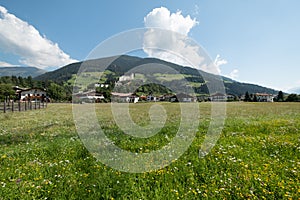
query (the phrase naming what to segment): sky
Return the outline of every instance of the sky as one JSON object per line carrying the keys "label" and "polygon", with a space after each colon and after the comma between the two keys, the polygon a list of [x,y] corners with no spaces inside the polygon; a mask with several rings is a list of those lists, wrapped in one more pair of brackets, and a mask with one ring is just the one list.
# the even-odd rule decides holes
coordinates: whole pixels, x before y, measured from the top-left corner
{"label": "sky", "polygon": [[[132,0],[124,1],[120,0],[104,1],[91,0],[86,2],[65,0],[41,1],[29,0],[25,1],[9,0],[0,0],[0,66],[32,66],[48,70],[52,70],[73,62],[84,60],[97,45],[107,39],[119,33],[137,28],[151,27],[153,26],[178,32],[191,38],[204,48],[214,62],[221,74],[238,81],[257,84],[287,92],[295,92],[300,90],[300,70],[299,66],[300,60],[299,52],[300,42],[300,1],[296,0],[213,0],[192,0],[188,1],[170,0],[159,1],[155,0]],[[149,51],[145,51],[146,56],[162,58],[167,58],[167,55],[159,55]]]}

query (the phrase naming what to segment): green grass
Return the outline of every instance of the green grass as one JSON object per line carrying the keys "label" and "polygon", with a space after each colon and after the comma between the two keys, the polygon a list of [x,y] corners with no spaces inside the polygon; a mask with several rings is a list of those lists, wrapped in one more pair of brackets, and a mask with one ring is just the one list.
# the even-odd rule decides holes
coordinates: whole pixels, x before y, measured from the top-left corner
{"label": "green grass", "polygon": [[73,74],[71,79],[66,83],[69,85],[74,85],[76,80],[76,86],[81,88],[82,90],[87,89],[88,86],[92,83],[98,83],[101,76],[102,76],[103,72],[84,72],[80,74],[80,76]]}
{"label": "green grass", "polygon": [[[300,106],[296,103],[227,103],[227,118],[221,137],[209,155],[202,159],[198,158],[198,152],[210,121],[209,111],[210,107],[209,103],[200,103],[201,119],[196,137],[189,149],[182,156],[167,167],[156,171],[136,174],[120,172],[97,162],[85,148],[77,134],[72,116],[72,108],[70,104],[49,104],[47,109],[22,112],[0,114],[0,199],[169,199],[299,199],[300,184]],[[122,134],[114,122],[110,110],[110,104],[97,104],[97,112],[100,123],[109,138],[122,148],[135,152],[145,152],[160,148],[168,143],[167,134],[169,139],[175,135],[179,120],[178,104],[164,103],[163,105],[168,112],[167,124],[161,132],[149,139],[135,139]],[[148,109],[153,104],[131,104],[132,119],[141,125],[149,123]]]}

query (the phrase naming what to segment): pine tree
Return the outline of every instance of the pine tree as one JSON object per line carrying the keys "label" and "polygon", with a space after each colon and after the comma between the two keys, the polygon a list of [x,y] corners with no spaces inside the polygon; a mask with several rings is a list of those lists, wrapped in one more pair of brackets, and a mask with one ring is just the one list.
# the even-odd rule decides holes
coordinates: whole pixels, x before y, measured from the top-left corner
{"label": "pine tree", "polygon": [[258,102],[257,95],[254,95],[253,100],[253,102]]}
{"label": "pine tree", "polygon": [[280,91],[278,92],[277,101],[279,102],[283,102],[284,100],[284,96],[282,91]]}
{"label": "pine tree", "polygon": [[245,94],[245,98],[244,101],[249,102],[251,101],[250,94],[249,96],[248,90]]}

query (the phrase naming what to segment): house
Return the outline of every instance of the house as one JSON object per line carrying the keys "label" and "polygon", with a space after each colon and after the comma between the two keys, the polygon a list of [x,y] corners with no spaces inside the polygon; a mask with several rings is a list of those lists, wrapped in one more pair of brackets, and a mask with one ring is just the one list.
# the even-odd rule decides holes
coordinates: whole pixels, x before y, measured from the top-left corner
{"label": "house", "polygon": [[262,93],[257,93],[255,94],[258,102],[274,102],[274,95],[270,94]]}
{"label": "house", "polygon": [[94,87],[108,88],[109,86],[109,84],[97,83],[95,85],[94,83]]}
{"label": "house", "polygon": [[88,91],[84,92],[80,92],[73,95],[75,97],[76,97],[85,102],[99,102],[104,99],[105,99],[103,95],[104,94],[98,93],[97,93],[94,91]]}
{"label": "house", "polygon": [[171,97],[170,96],[170,101],[173,102],[196,102],[197,100],[197,98],[187,94],[183,93],[180,93],[175,95]]}
{"label": "house", "polygon": [[227,101],[234,101],[238,100],[238,96],[237,98],[236,96],[231,94],[227,94]]}
{"label": "house", "polygon": [[129,81],[134,79],[135,78],[135,74],[134,73],[130,73],[132,74],[120,76],[119,79],[120,82],[125,81]]}
{"label": "house", "polygon": [[217,102],[223,102],[227,101],[227,95],[222,93],[216,93],[212,95],[211,95],[210,99],[209,97],[210,101]]}
{"label": "house", "polygon": [[121,93],[113,92],[111,93],[112,97],[112,102],[127,103],[137,103],[139,99],[139,97],[131,93]]}
{"label": "house", "polygon": [[142,95],[138,98],[142,101],[146,101],[147,100],[147,96],[146,95]]}
{"label": "house", "polygon": [[147,101],[151,101],[156,102],[157,101],[157,97],[156,97],[152,95],[148,95],[147,97]]}
{"label": "house", "polygon": [[210,101],[217,102],[224,102],[229,101],[233,101],[237,98],[233,95],[229,94],[218,93],[214,93],[216,94],[211,95],[209,98]]}
{"label": "house", "polygon": [[42,102],[44,101],[48,101],[46,90],[41,88],[20,88],[17,86],[15,87],[14,87],[17,96],[20,101],[38,101]]}

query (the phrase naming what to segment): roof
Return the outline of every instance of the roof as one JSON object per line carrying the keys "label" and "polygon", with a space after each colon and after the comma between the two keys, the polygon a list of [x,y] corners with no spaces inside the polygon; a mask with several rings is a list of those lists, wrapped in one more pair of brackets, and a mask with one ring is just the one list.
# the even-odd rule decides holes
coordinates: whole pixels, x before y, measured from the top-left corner
{"label": "roof", "polygon": [[274,96],[271,94],[261,93],[257,93],[254,95],[259,96]]}
{"label": "roof", "polygon": [[226,96],[226,94],[220,93],[216,93],[210,96],[213,96],[211,97],[218,96]]}
{"label": "roof", "polygon": [[111,92],[112,96],[116,96],[123,97],[133,96],[133,94],[131,93],[122,93],[112,92],[112,94]]}
{"label": "roof", "polygon": [[192,96],[184,93],[181,93],[174,95],[178,98],[195,98]]}
{"label": "roof", "polygon": [[16,92],[18,93],[26,91],[34,90],[38,90],[46,92],[46,89],[40,88],[18,88],[18,90]]}

